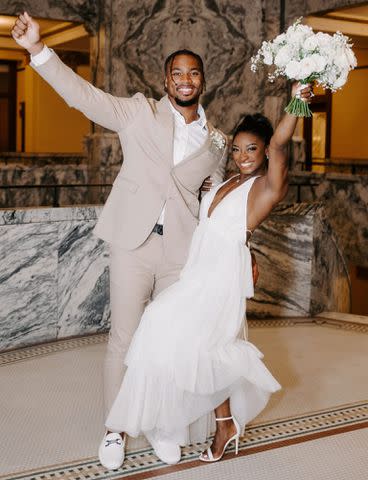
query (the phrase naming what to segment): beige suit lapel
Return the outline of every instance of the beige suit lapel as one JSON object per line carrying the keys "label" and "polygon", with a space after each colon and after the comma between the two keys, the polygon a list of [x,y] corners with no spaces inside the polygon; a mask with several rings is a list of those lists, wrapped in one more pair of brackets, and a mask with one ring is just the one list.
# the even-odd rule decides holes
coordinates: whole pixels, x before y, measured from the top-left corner
{"label": "beige suit lapel", "polygon": [[207,121],[208,134],[205,142],[200,148],[185,158],[176,166],[174,164],[173,152],[174,134],[174,117],[169,103],[170,101],[166,94],[157,104],[157,122],[158,128],[156,134],[157,139],[160,145],[160,147],[168,164],[174,169],[179,166],[181,167],[207,151],[217,156],[221,153],[215,148],[212,140],[211,133],[216,131],[213,125]]}
{"label": "beige suit lapel", "polygon": [[202,146],[197,150],[186,157],[176,166],[174,168],[185,165],[186,163],[191,161],[197,157],[201,155],[207,151],[218,156],[218,155],[222,155],[222,152],[217,149],[214,145],[212,139],[211,134],[216,131],[216,130],[213,125],[209,122],[207,122],[208,135],[207,136],[206,140]]}

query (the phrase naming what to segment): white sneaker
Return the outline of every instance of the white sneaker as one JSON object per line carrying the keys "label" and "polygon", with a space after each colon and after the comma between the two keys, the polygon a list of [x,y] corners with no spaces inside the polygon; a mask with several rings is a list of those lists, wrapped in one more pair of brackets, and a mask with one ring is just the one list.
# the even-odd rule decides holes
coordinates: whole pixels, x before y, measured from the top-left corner
{"label": "white sneaker", "polygon": [[99,450],[99,459],[101,464],[106,468],[110,470],[114,470],[120,468],[123,463],[125,456],[125,435],[123,440],[122,436],[118,433],[106,433],[100,445]]}
{"label": "white sneaker", "polygon": [[150,442],[158,458],[165,463],[171,465],[177,464],[181,458],[181,450],[179,445],[171,442],[167,440],[159,439],[150,439]]}

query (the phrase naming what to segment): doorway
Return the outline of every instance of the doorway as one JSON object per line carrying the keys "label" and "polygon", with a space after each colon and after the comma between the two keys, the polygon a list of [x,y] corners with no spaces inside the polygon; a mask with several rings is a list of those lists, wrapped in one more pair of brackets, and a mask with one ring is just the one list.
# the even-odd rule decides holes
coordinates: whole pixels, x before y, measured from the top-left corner
{"label": "doorway", "polygon": [[16,81],[17,77],[16,66],[16,61],[8,61],[0,60],[0,152],[7,152],[14,151],[16,147]]}

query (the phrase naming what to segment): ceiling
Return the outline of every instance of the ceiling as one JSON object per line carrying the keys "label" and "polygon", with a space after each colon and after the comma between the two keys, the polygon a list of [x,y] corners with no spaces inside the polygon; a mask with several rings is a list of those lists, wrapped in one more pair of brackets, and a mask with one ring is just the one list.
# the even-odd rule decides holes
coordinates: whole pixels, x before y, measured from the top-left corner
{"label": "ceiling", "polygon": [[[330,32],[340,31],[351,38],[356,48],[368,49],[368,1],[365,5],[337,10],[319,15],[308,16],[304,21],[311,26],[315,30]],[[37,18],[40,25],[41,34],[48,46],[56,48],[60,50],[67,50],[83,52],[89,52],[89,36],[83,25],[77,23]],[[0,50],[5,50],[12,51],[18,54],[22,52],[22,48],[17,45],[10,36],[10,31],[17,17],[0,15]]]}
{"label": "ceiling", "polygon": [[355,47],[355,48],[368,49],[368,2],[365,5],[337,10],[319,15],[310,16],[305,19],[305,23],[309,25],[315,30],[319,30],[332,33],[333,32],[340,31],[351,38]]}
{"label": "ceiling", "polygon": [[355,7],[338,10],[328,13],[324,16],[331,18],[337,18],[345,20],[350,20],[363,22],[368,23],[368,4],[361,6]]}
{"label": "ceiling", "polygon": [[[48,46],[62,50],[69,50],[83,52],[89,52],[89,35],[82,24],[45,19],[37,19],[40,25],[40,30],[42,38]],[[15,43],[10,34],[10,31],[16,20],[17,17],[0,15],[0,50],[10,50],[14,51],[23,49]]]}

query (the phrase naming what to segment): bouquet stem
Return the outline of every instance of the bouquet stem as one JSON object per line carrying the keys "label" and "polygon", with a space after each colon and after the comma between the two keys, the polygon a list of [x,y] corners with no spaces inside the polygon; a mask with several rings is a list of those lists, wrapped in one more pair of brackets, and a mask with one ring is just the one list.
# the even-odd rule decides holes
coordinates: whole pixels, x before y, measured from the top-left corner
{"label": "bouquet stem", "polygon": [[305,102],[296,96],[292,98],[292,99],[289,103],[285,109],[285,112],[298,117],[311,117],[312,113],[307,102]]}

